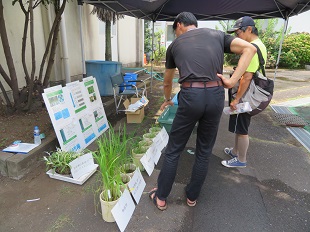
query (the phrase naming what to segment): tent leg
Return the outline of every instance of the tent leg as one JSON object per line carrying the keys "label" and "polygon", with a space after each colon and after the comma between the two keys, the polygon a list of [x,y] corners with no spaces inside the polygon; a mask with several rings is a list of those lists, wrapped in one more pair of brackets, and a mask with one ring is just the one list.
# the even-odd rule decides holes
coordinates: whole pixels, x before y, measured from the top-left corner
{"label": "tent leg", "polygon": [[154,21],[152,21],[152,49],[151,64],[151,89],[150,93],[152,93],[153,85],[153,69],[154,53]]}
{"label": "tent leg", "polygon": [[276,77],[278,67],[279,65],[280,57],[282,48],[282,44],[283,44],[284,37],[287,31],[288,22],[288,18],[286,18],[284,22],[284,30],[282,31],[282,35],[279,48],[278,56],[276,64],[276,70],[275,68],[274,79],[273,78],[274,82]]}

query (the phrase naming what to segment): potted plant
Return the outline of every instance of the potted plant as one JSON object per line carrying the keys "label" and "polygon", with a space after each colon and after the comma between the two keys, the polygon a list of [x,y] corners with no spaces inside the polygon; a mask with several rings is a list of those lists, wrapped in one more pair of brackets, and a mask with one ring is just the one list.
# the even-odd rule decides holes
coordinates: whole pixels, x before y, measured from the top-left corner
{"label": "potted plant", "polygon": [[132,149],[132,153],[134,161],[136,165],[137,166],[138,166],[141,171],[144,171],[145,170],[143,165],[142,164],[140,160],[144,155],[148,149],[150,147],[144,146],[142,146],[138,144],[137,146]]}
{"label": "potted plant", "polygon": [[129,181],[130,183],[131,177],[131,176],[127,174],[121,173],[121,179],[122,183],[120,187],[121,192],[125,192],[123,191],[127,188]]}
{"label": "potted plant", "polygon": [[151,140],[156,137],[157,133],[158,132],[151,132],[144,134],[143,137],[145,140]]}
{"label": "potted plant", "polygon": [[129,175],[131,178],[136,170],[136,166],[133,162],[133,158],[128,148],[132,146],[132,141],[133,136],[127,136],[126,129],[126,125],[123,125],[123,128],[122,126],[119,127],[117,139],[114,142],[118,144],[122,144],[119,155],[120,157],[119,161],[120,165],[120,169],[121,173],[123,173]]}
{"label": "potted plant", "polygon": [[71,168],[69,164],[71,162],[77,158],[84,154],[83,151],[79,152],[67,151],[65,151],[57,147],[56,151],[50,153],[46,152],[49,155],[43,157],[44,161],[45,161],[47,170],[52,170],[54,174],[55,172],[62,175],[70,175],[71,173]]}
{"label": "potted plant", "polygon": [[123,131],[116,132],[111,125],[108,131],[104,133],[101,137],[97,139],[98,150],[92,153],[96,161],[99,166],[100,175],[100,182],[98,190],[102,213],[102,218],[107,222],[115,222],[115,220],[111,212],[111,211],[121,196],[124,185],[122,180],[121,169],[121,165],[125,162],[123,157],[126,152],[127,141],[126,136],[122,133]]}
{"label": "potted plant", "polygon": [[141,141],[137,144],[141,147],[145,147],[149,148],[152,144],[153,142],[150,140],[143,140]]}
{"label": "potted plant", "polygon": [[153,133],[152,132],[156,133],[156,134],[160,132],[162,128],[159,126],[155,125],[150,128],[149,129],[149,133]]}

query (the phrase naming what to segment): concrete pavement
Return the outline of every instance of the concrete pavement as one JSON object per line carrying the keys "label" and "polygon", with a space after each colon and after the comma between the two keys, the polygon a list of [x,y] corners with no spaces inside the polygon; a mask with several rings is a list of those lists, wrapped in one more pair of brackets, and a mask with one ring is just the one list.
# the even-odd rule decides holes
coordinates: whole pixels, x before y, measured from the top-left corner
{"label": "concrete pavement", "polygon": [[[224,147],[233,145],[234,136],[227,131],[228,125],[228,116],[223,114],[216,143],[210,160],[209,171],[196,207],[187,207],[185,199],[184,188],[189,179],[194,156],[191,151],[195,149],[196,134],[194,132],[181,156],[174,186],[168,200],[168,209],[161,213],[151,202],[146,192],[152,189],[156,184],[157,177],[161,166],[162,157],[151,176],[143,173],[146,184],[145,191],[126,229],[127,232],[140,231],[161,231],[202,232],[206,231],[219,232],[231,232],[264,231],[268,232],[287,231],[301,232],[310,231],[310,156],[306,149],[282,126],[272,118],[273,111],[269,108],[264,112],[253,118],[250,129],[250,145],[248,153],[248,167],[243,169],[231,169],[223,167],[219,162],[223,159],[229,159],[223,152]],[[79,186],[51,179],[45,173],[45,167],[41,163],[35,171],[18,181],[1,178],[0,199],[0,231],[111,231],[119,231],[116,223],[105,223],[95,210],[93,188],[96,181],[96,176],[91,177],[83,186]],[[304,81],[294,82],[294,76],[286,78],[285,73],[280,72],[284,79],[276,80],[276,89],[273,101],[279,102],[310,95],[309,76],[306,75]],[[30,203],[25,200],[40,197],[39,201]],[[146,112],[146,117],[154,117],[149,108]],[[127,124],[127,131],[137,127],[132,124]],[[118,117],[118,123],[125,123],[125,117]]]}

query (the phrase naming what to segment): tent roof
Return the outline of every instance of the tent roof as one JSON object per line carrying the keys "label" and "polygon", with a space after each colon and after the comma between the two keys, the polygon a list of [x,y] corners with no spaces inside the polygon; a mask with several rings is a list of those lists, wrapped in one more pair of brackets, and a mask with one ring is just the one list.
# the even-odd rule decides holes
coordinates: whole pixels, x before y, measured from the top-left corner
{"label": "tent roof", "polygon": [[173,21],[177,14],[184,11],[192,12],[198,20],[220,20],[237,19],[245,15],[250,16],[255,19],[270,18],[282,18],[286,19],[292,16],[297,15],[310,9],[310,0],[232,0],[154,0],[84,0],[83,2],[91,4],[122,14],[148,20],[157,21]]}

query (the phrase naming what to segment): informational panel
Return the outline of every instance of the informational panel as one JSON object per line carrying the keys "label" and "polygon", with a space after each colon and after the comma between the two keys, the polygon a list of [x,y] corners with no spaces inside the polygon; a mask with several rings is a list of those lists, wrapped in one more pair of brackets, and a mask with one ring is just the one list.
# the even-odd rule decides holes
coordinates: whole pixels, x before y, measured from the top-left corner
{"label": "informational panel", "polygon": [[78,151],[84,149],[106,130],[108,129],[108,124],[105,112],[103,107],[98,88],[95,78],[91,77],[87,77],[81,82],[77,81],[67,84],[65,88],[60,85],[45,89],[43,94],[43,98],[50,116],[57,137],[62,150],[69,151]]}

